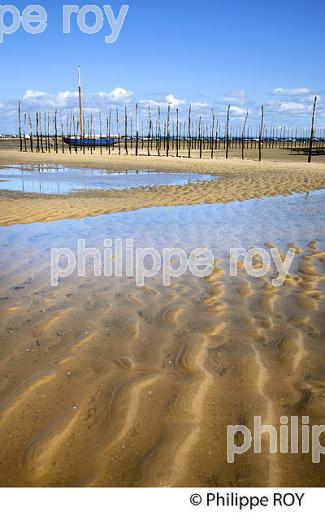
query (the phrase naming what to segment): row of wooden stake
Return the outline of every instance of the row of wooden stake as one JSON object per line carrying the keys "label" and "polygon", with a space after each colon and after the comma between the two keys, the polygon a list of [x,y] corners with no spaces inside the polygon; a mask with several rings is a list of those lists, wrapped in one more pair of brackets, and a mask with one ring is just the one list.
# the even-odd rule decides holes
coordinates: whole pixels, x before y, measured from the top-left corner
{"label": "row of wooden stake", "polygon": [[113,112],[110,108],[106,123],[106,129],[104,133],[102,113],[98,114],[99,138],[96,140],[95,122],[93,114],[82,120],[83,135],[80,135],[80,122],[74,114],[68,114],[64,125],[62,114],[57,111],[53,114],[37,112],[33,118],[29,112],[22,115],[20,101],[18,111],[20,152],[58,152],[60,150],[78,153],[79,149],[84,153],[87,148],[92,154],[98,144],[101,154],[105,148],[110,153],[117,150],[119,154],[133,152],[137,155],[145,151],[149,156],[155,151],[159,157],[163,154],[168,156],[173,152],[178,158],[181,154],[190,158],[194,149],[200,158],[208,156],[214,158],[217,150],[224,149],[227,160],[231,149],[241,148],[241,157],[245,160],[245,149],[258,148],[258,160],[262,161],[262,149],[267,148],[287,148],[293,150],[301,149],[307,153],[309,163],[316,147],[323,148],[325,143],[325,134],[324,129],[315,141],[315,124],[317,97],[314,98],[310,131],[291,129],[290,138],[286,126],[267,128],[264,122],[264,107],[262,106],[258,132],[253,136],[252,129],[248,127],[248,110],[245,116],[241,129],[234,130],[230,124],[231,106],[228,104],[225,126],[223,131],[212,109],[212,118],[209,126],[200,115],[199,120],[193,121],[191,106],[189,107],[187,121],[181,121],[176,107],[176,117],[172,117],[170,104],[168,105],[166,118],[162,120],[161,110],[158,106],[155,122],[149,106],[147,111],[146,128],[142,118],[140,131],[138,104],[135,111],[135,129],[133,117],[128,115],[127,107],[124,108],[124,133],[120,131],[121,121],[119,109],[115,110],[115,122],[116,133],[113,132]]}

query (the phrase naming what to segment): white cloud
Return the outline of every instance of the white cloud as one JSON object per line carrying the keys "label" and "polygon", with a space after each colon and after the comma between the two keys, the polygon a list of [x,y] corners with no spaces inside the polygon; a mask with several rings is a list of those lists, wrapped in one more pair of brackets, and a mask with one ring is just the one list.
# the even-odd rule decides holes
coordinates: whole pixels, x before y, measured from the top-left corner
{"label": "white cloud", "polygon": [[205,108],[209,107],[208,103],[200,102],[192,102],[191,105],[192,107],[199,108]]}
{"label": "white cloud", "polygon": [[144,105],[151,106],[167,106],[167,103],[164,101],[158,102],[160,101],[153,100],[149,99],[151,100],[141,100],[140,103]]}
{"label": "white cloud", "polygon": [[35,90],[27,90],[24,95],[22,99],[22,105],[28,110],[34,109],[37,110],[41,110],[61,108],[72,108],[79,93],[68,91],[60,92],[57,94],[51,94]]}
{"label": "white cloud", "polygon": [[107,109],[111,105],[127,104],[130,103],[133,97],[133,92],[123,88],[118,87],[109,92],[103,92],[93,93],[88,96],[84,97],[84,101],[85,109],[91,111],[98,111],[101,109]]}
{"label": "white cloud", "polygon": [[[59,109],[72,109],[77,108],[78,91],[65,91],[54,94],[33,90],[27,90],[22,99],[22,110],[26,111],[35,110],[35,111]],[[85,110],[98,110],[104,107],[109,103],[117,104],[122,103],[129,103],[133,96],[133,92],[120,87],[116,87],[110,92],[102,92],[94,93],[84,97],[84,102]]]}
{"label": "white cloud", "polygon": [[243,104],[245,101],[245,92],[244,90],[240,90],[242,91],[233,92],[223,97],[223,101],[229,104],[233,103],[236,104]]}
{"label": "white cloud", "polygon": [[284,112],[303,112],[308,111],[309,107],[306,105],[302,103],[288,102],[289,103],[282,102],[284,103],[280,103],[279,110],[279,111]]}
{"label": "white cloud", "polygon": [[[133,96],[133,92],[123,88],[119,87],[117,87],[107,94],[106,95],[110,100],[120,102],[129,101]],[[100,93],[103,94],[105,93]]]}
{"label": "white cloud", "polygon": [[310,88],[301,87],[299,88],[291,88],[293,89],[285,88],[276,88],[273,90],[273,94],[277,95],[296,96],[302,95],[306,95],[310,94]]}
{"label": "white cloud", "polygon": [[166,96],[166,101],[171,107],[175,107],[186,104],[185,103],[185,100],[181,99],[177,99],[176,97],[171,94]]}
{"label": "white cloud", "polygon": [[164,108],[168,107],[169,104],[171,107],[172,108],[180,106],[185,105],[185,100],[183,99],[177,99],[174,95],[170,94],[161,99],[162,100],[141,100],[141,104],[143,104],[151,106],[160,106]]}
{"label": "white cloud", "polygon": [[172,108],[174,108],[186,105],[190,105],[195,109],[202,109],[210,107],[208,103],[199,101],[187,102],[186,99],[180,99],[176,98],[172,93],[168,95],[164,96],[157,100],[149,99],[140,101],[141,104],[149,106],[156,107],[160,106],[163,110],[168,107],[168,105]]}
{"label": "white cloud", "polygon": [[246,114],[247,110],[236,106],[231,106],[230,110],[233,114],[238,115],[242,115]]}
{"label": "white cloud", "polygon": [[59,92],[56,97],[58,104],[59,107],[65,107],[67,103],[71,100],[75,100],[78,96],[78,92],[65,91],[63,92]]}
{"label": "white cloud", "polygon": [[47,96],[48,95],[44,92],[39,91],[35,90],[27,90],[24,95],[23,98],[23,100],[28,100],[36,98],[42,98]]}

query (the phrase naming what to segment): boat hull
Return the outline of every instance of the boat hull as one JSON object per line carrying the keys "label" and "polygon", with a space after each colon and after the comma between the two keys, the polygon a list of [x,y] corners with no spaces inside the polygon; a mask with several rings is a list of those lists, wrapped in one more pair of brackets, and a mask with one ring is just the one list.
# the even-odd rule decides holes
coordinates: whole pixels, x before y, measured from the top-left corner
{"label": "boat hull", "polygon": [[111,146],[119,142],[118,141],[118,140],[111,138],[89,138],[91,139],[85,138],[64,138],[64,143],[65,143],[71,146],[78,147],[90,147]]}

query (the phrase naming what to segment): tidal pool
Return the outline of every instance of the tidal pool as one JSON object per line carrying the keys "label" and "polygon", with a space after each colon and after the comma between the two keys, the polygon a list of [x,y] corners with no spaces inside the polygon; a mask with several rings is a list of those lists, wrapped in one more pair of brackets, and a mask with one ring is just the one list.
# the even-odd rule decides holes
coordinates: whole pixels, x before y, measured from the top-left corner
{"label": "tidal pool", "polygon": [[293,242],[304,247],[311,240],[317,240],[322,248],[325,244],[325,189],[310,193],[234,202],[226,204],[220,204],[150,208],[76,220],[68,220],[4,227],[0,228],[0,264],[1,272],[0,279],[5,280],[7,268],[12,271],[17,261],[17,267],[28,260],[30,267],[40,265],[41,260],[50,269],[50,249],[67,247],[76,251],[78,239],[84,239],[87,247],[96,247],[104,249],[104,239],[121,239],[125,245],[127,239],[132,239],[134,248],[154,247],[160,252],[164,248],[181,248],[188,253],[197,248],[209,248],[216,257],[227,258],[231,248],[241,247],[246,249],[263,246],[265,242],[273,242],[277,247],[286,249],[288,244]]}
{"label": "tidal pool", "polygon": [[68,168],[61,166],[46,165],[32,166],[14,166],[0,169],[0,189],[14,191],[29,193],[62,195],[84,190],[123,190],[133,188],[148,188],[156,186],[175,185],[185,185],[190,183],[217,180],[215,176],[191,173],[172,173],[152,171],[145,171],[135,170],[129,171],[111,172],[104,170],[92,169]]}

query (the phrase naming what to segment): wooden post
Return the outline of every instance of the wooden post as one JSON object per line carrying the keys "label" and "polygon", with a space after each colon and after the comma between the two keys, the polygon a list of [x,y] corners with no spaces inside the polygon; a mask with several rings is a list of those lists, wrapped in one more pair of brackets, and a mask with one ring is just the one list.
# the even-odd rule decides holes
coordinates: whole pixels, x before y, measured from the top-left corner
{"label": "wooden post", "polygon": [[78,134],[78,126],[77,126],[75,117],[73,115],[73,137],[75,141],[74,148],[74,150],[77,154],[78,152],[77,140]]}
{"label": "wooden post", "polygon": [[160,107],[158,104],[157,121],[157,148],[158,156],[160,156],[161,144],[161,116]]}
{"label": "wooden post", "polygon": [[55,110],[54,118],[54,122],[55,138],[55,150],[57,154],[58,152],[58,137],[57,120],[57,110]]}
{"label": "wooden post", "polygon": [[211,137],[211,159],[213,159],[214,153],[214,137],[215,121],[215,117],[213,107],[212,110],[212,120]]}
{"label": "wooden post", "polygon": [[21,129],[21,104],[19,99],[18,108],[18,116],[19,134],[20,148],[20,152],[24,151],[23,150],[22,132]]}
{"label": "wooden post", "polygon": [[138,104],[136,104],[136,144],[135,155],[138,156],[139,140],[139,119],[138,108]]}
{"label": "wooden post", "polygon": [[42,118],[42,114],[40,111],[39,115],[40,121],[40,140],[41,148],[41,152],[44,153],[43,140],[43,131]]}
{"label": "wooden post", "polygon": [[70,116],[71,115],[67,114],[66,129],[68,140],[68,144],[69,150],[70,156],[72,152],[71,147],[71,142],[70,123]]}
{"label": "wooden post", "polygon": [[[109,154],[111,154],[111,141],[110,143],[111,137],[111,132],[112,116],[112,112],[110,107],[109,112],[108,123],[109,127],[108,131],[109,143]],[[114,139],[113,141],[113,149],[114,147]]]}
{"label": "wooden post", "polygon": [[93,153],[93,146],[92,142],[93,138],[93,116],[91,112],[90,119],[90,139],[89,137],[90,142],[90,146],[91,156]]}
{"label": "wooden post", "polygon": [[47,117],[47,122],[48,140],[49,152],[51,152],[51,151],[52,146],[54,150],[54,140],[53,138],[54,134],[53,129],[53,125],[52,116],[50,112],[48,112]]}
{"label": "wooden post", "polygon": [[109,121],[107,116],[106,119],[106,152],[108,149],[108,143],[109,127]]}
{"label": "wooden post", "polygon": [[83,114],[83,121],[82,136],[82,140],[81,145],[83,154],[85,155],[86,148],[85,141],[85,131],[86,125],[85,127],[86,122],[84,112]]}
{"label": "wooden post", "polygon": [[163,148],[165,152],[166,149],[166,122],[164,119],[163,124]]}
{"label": "wooden post", "polygon": [[170,104],[168,104],[167,119],[167,128],[166,130],[167,134],[166,151],[166,155],[168,158],[169,154],[169,149],[170,131]]}
{"label": "wooden post", "polygon": [[200,160],[202,157],[202,119],[200,115],[199,122],[198,130],[199,144],[199,152]]}
{"label": "wooden post", "polygon": [[96,130],[95,115],[92,119],[92,139],[94,153],[96,150]]}
{"label": "wooden post", "polygon": [[62,112],[60,112],[60,120],[61,130],[61,134],[62,144],[61,142],[62,147],[62,151],[63,155],[65,153],[64,136],[64,129],[62,116]]}
{"label": "wooden post", "polygon": [[125,135],[124,138],[125,152],[127,156],[128,154],[128,141],[127,143],[128,137],[128,123],[127,108],[125,104],[124,119],[124,125],[125,129],[124,131]]}
{"label": "wooden post", "polygon": [[76,134],[75,138],[76,137],[75,151],[76,155],[78,152],[78,148],[79,148],[77,144],[77,141],[80,136],[80,132],[79,128],[80,124],[80,120],[77,120],[76,127]]}
{"label": "wooden post", "polygon": [[51,148],[50,135],[50,131],[51,117],[49,112],[47,115],[47,132],[48,146],[48,150],[50,154],[51,152]]}
{"label": "wooden post", "polygon": [[120,136],[119,119],[119,112],[117,108],[116,110],[116,121],[117,127],[118,143],[118,147],[119,155],[121,155],[121,147]]}
{"label": "wooden post", "polygon": [[[187,142],[186,135],[187,129],[186,131],[187,126],[186,119],[185,119],[181,122],[180,129],[181,141],[180,146],[180,150],[181,148],[184,152],[187,148]],[[182,156],[183,157],[184,157],[183,153]]]}
{"label": "wooden post", "polygon": [[150,148],[151,130],[151,111],[150,106],[148,106],[148,110],[147,127],[147,153],[149,157],[150,155]]}
{"label": "wooden post", "polygon": [[261,109],[261,119],[259,133],[259,146],[258,144],[259,152],[259,156],[258,160],[261,161],[262,159],[262,143],[264,127],[264,107],[262,104]]}
{"label": "wooden post", "polygon": [[102,156],[103,152],[102,141],[103,141],[102,128],[102,115],[100,111],[99,115],[100,129],[100,153]]}
{"label": "wooden post", "polygon": [[83,138],[84,133],[84,129],[83,124],[84,124],[83,113],[82,98],[81,79],[80,70],[80,66],[78,66],[78,85],[79,105],[79,120],[80,134],[80,138]]}
{"label": "wooden post", "polygon": [[191,133],[191,114],[192,108],[190,104],[189,108],[188,117],[188,158],[191,158],[191,148],[192,144]]}
{"label": "wooden post", "polygon": [[33,138],[32,125],[30,113],[28,115],[29,130],[30,142],[30,151],[33,152]]}
{"label": "wooden post", "polygon": [[27,152],[27,141],[26,137],[27,131],[27,115],[28,114],[24,113],[24,152]]}
{"label": "wooden post", "polygon": [[242,143],[242,160],[244,160],[244,152],[245,138],[245,134],[247,122],[249,113],[247,109],[246,117],[245,118],[243,127],[242,132],[241,145]]}
{"label": "wooden post", "polygon": [[176,108],[176,115],[177,119],[176,122],[176,157],[179,157],[179,110],[180,109]]}
{"label": "wooden post", "polygon": [[311,163],[312,159],[313,143],[315,128],[315,118],[316,112],[317,98],[318,100],[317,96],[315,96],[313,105],[312,116],[311,130],[310,135],[309,148],[308,159],[308,163]]}
{"label": "wooden post", "polygon": [[39,116],[37,111],[35,116],[36,130],[36,152],[40,152],[40,144],[39,127]]}
{"label": "wooden post", "polygon": [[229,155],[229,127],[230,113],[230,109],[231,107],[229,103],[227,111],[226,128],[226,159],[228,159]]}
{"label": "wooden post", "polygon": [[90,120],[88,115],[87,122],[87,145],[88,153],[91,148],[91,153],[92,151],[92,147],[90,147]]}
{"label": "wooden post", "polygon": [[141,119],[141,148],[143,151],[144,147],[144,127],[143,116]]}
{"label": "wooden post", "polygon": [[219,130],[219,121],[217,118],[216,127],[215,140],[216,146],[215,144],[216,153],[217,155],[218,146]]}

